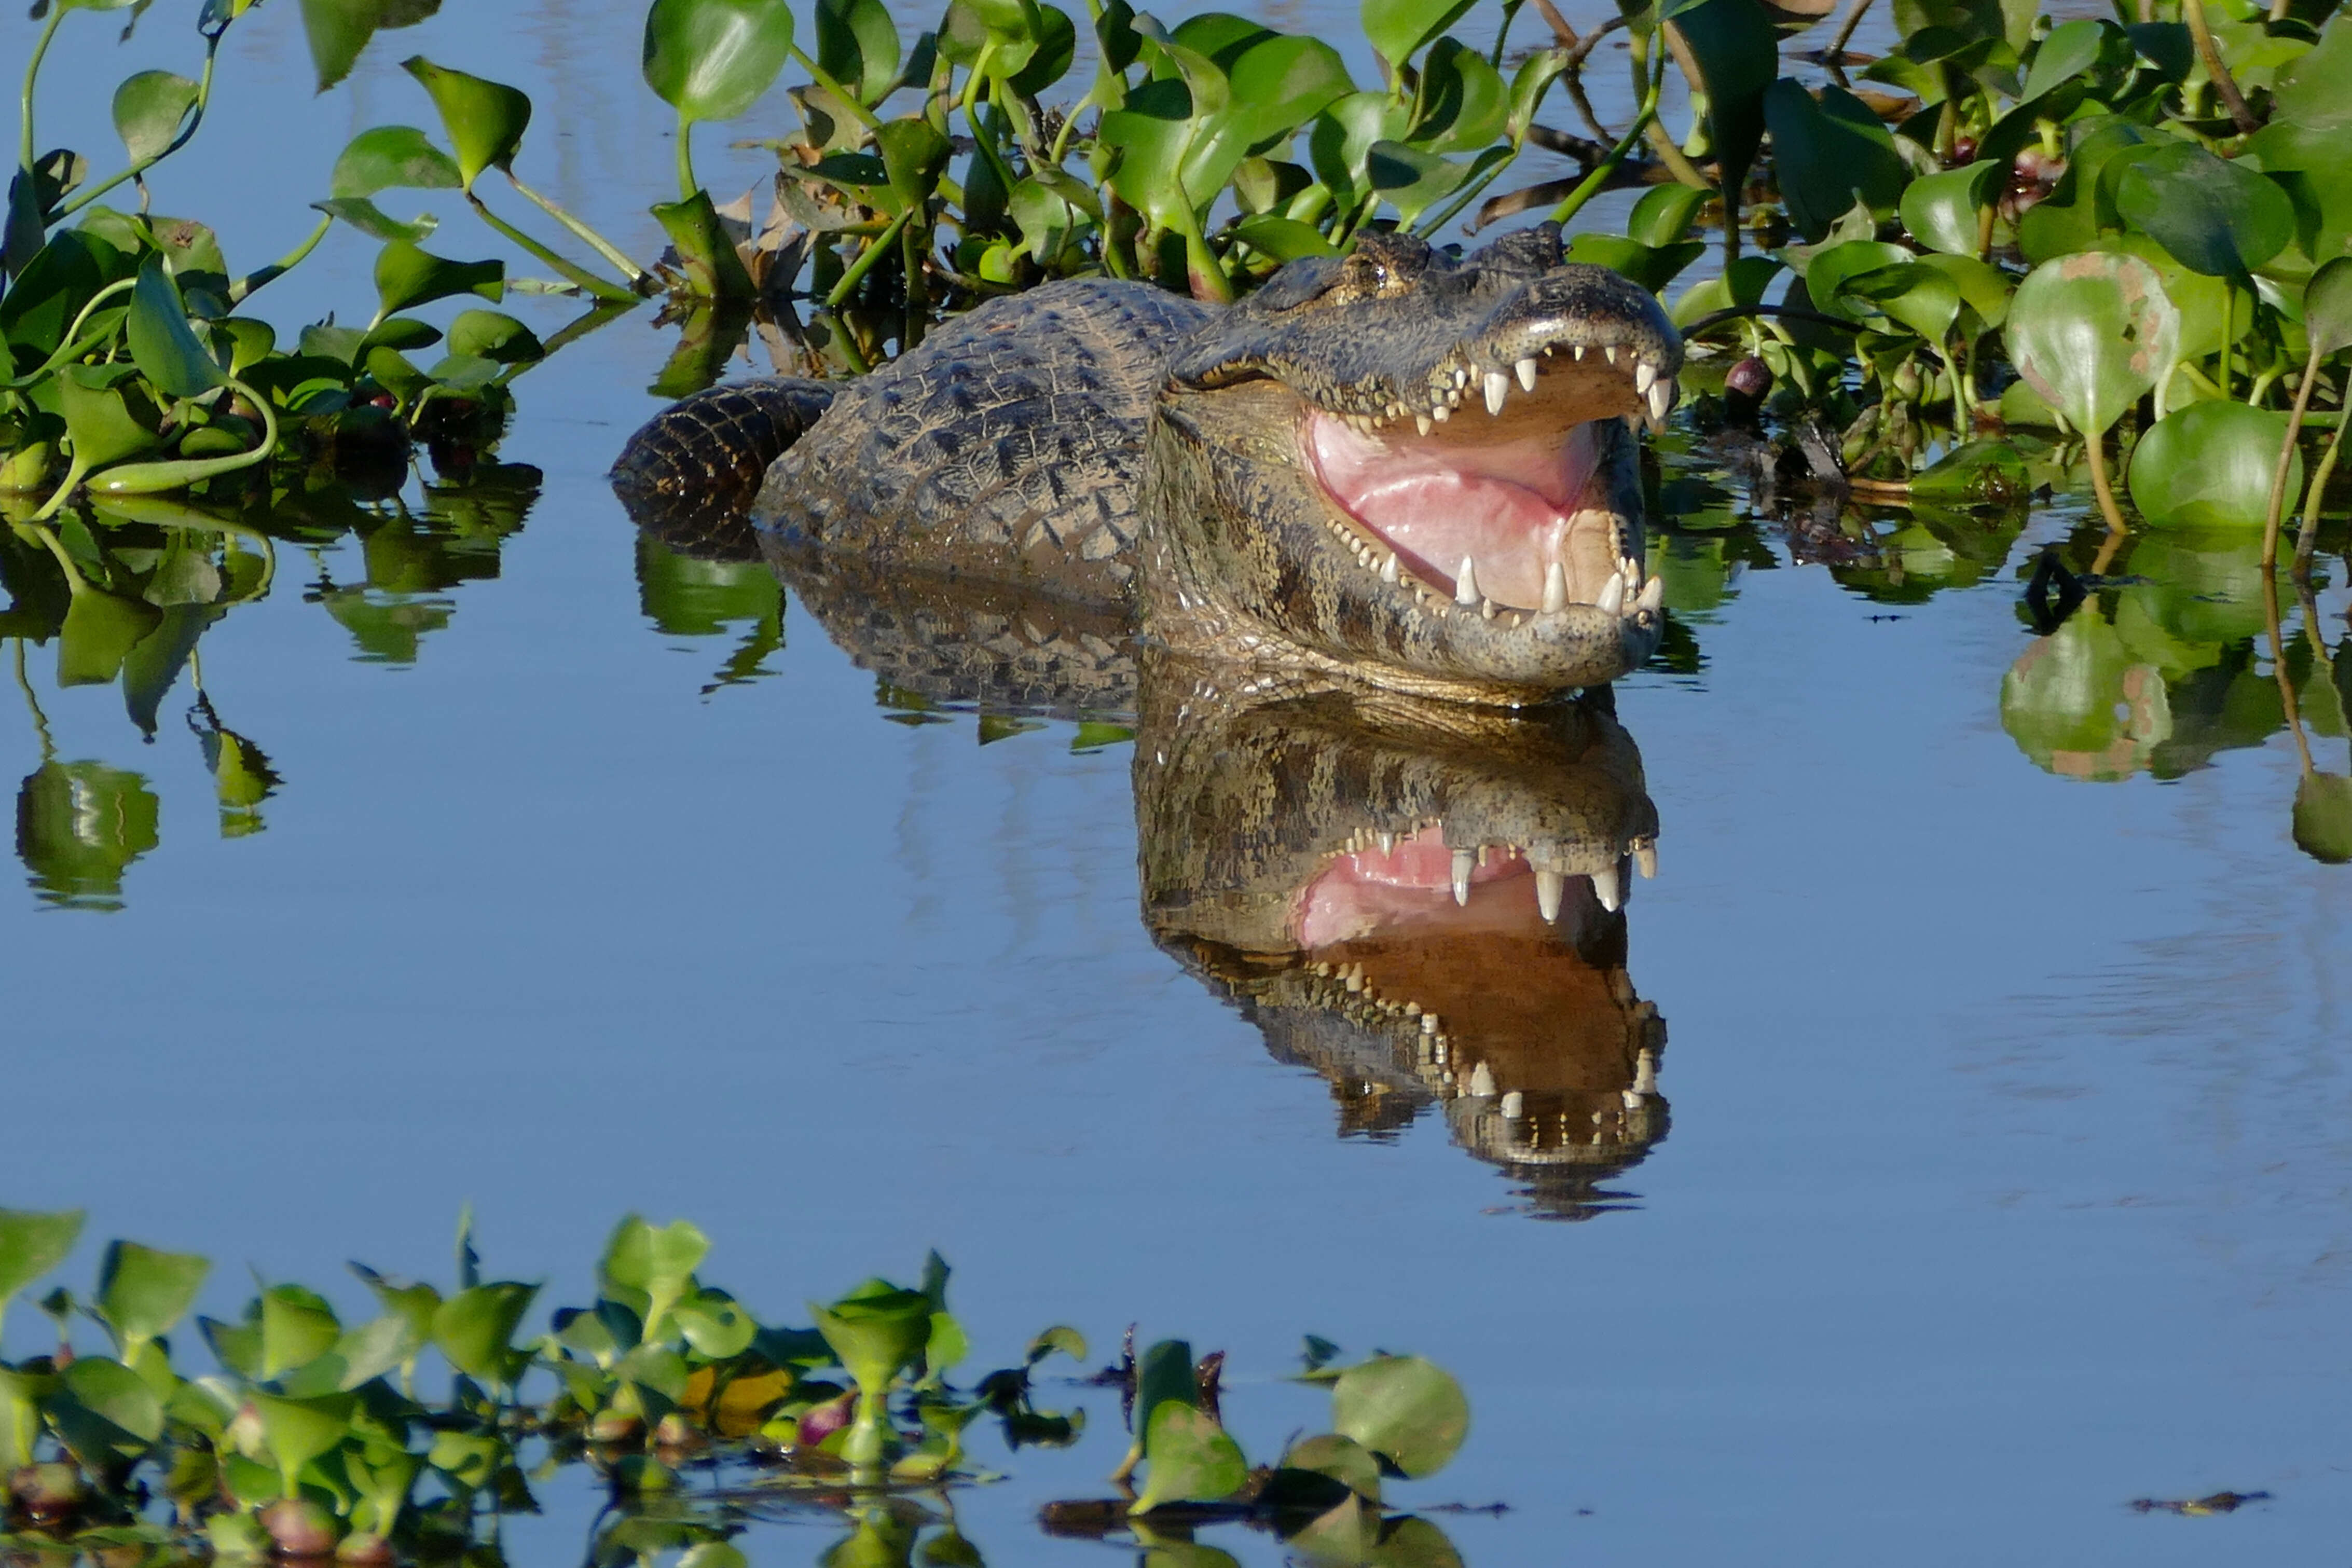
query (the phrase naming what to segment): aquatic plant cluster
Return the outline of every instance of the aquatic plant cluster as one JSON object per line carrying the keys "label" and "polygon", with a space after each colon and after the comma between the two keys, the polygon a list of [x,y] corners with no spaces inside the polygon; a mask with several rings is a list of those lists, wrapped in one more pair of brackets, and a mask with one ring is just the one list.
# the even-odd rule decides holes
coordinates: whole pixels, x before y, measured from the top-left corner
{"label": "aquatic plant cluster", "polygon": [[[962,1444],[973,1422],[995,1421],[1008,1449],[1076,1442],[1085,1417],[1037,1407],[1034,1378],[1048,1358],[1086,1359],[1087,1340],[1061,1325],[1035,1335],[1018,1362],[959,1390],[947,1380],[971,1348],[947,1301],[948,1268],[934,1253],[912,1289],[873,1279],[811,1311],[812,1328],[771,1328],[698,1274],[710,1244],[690,1222],[656,1226],[632,1215],[617,1225],[598,1264],[595,1300],[553,1310],[536,1337],[520,1337],[541,1288],[481,1277],[469,1220],[460,1226],[455,1290],[352,1267],[375,1300],[376,1316],[347,1325],[320,1293],[293,1283],[263,1287],[236,1321],[194,1320],[215,1370],[198,1373],[173,1341],[209,1276],[206,1258],[113,1241],[86,1300],[59,1287],[39,1300],[58,1335],[55,1352],[0,1363],[0,1561],[68,1563],[85,1552],[110,1567],[262,1555],[352,1562],[499,1562],[498,1520],[536,1510],[532,1487],[584,1466],[609,1493],[587,1560],[646,1563],[673,1552],[682,1568],[741,1568],[730,1539],[761,1517],[833,1513],[855,1531],[853,1562],[907,1562],[925,1525],[924,1561],[978,1563],[952,1523],[915,1505],[982,1476]],[[1402,1531],[1405,1547],[1434,1531],[1383,1505],[1387,1480],[1432,1474],[1451,1459],[1467,1432],[1468,1406],[1453,1378],[1419,1357],[1381,1355],[1340,1368],[1328,1343],[1310,1339],[1302,1376],[1331,1389],[1333,1430],[1294,1438],[1275,1466],[1253,1469],[1220,1417],[1222,1353],[1198,1360],[1181,1340],[1133,1349],[1095,1381],[1118,1385],[1134,1435],[1112,1499],[1055,1505],[1047,1522],[1064,1532],[1138,1538],[1227,1521],[1259,1525],[1330,1561],[1454,1561],[1378,1552]],[[0,1310],[68,1256],[82,1231],[82,1214],[0,1210]],[[429,1355],[452,1374],[445,1398],[418,1392]],[[111,1354],[74,1345],[78,1321],[103,1330]]]}
{"label": "aquatic plant cluster", "polygon": [[[408,125],[367,130],[339,158],[311,237],[278,262],[237,273],[202,224],[112,209],[100,201],[185,146],[208,112],[221,38],[256,0],[205,0],[199,77],[142,71],[115,91],[124,166],[93,184],[82,153],[36,150],[34,96],[47,40],[84,3],[51,9],[26,72],[0,314],[13,372],[0,407],[0,489],[35,497],[40,521],[73,499],[259,484],[269,459],[379,448],[467,422],[493,430],[514,377],[554,348],[506,314],[477,307],[436,328],[405,312],[450,295],[498,298],[510,283],[502,260],[453,260],[421,248],[434,221],[393,219],[376,199],[400,188],[455,189],[487,225],[597,305],[577,331],[666,286],[688,300],[689,343],[731,342],[708,316],[798,289],[840,316],[822,337],[850,369],[919,336],[930,312],[1054,277],[1109,272],[1228,299],[1291,258],[1341,249],[1368,228],[1475,226],[1545,207],[1565,223],[1610,184],[1653,183],[1621,234],[1580,233],[1573,250],[1664,293],[1719,235],[1724,265],[1673,301],[1693,338],[1748,351],[1741,395],[1778,377],[1783,410],[1835,421],[1839,465],[1856,486],[1990,498],[2027,482],[2026,457],[1999,434],[2039,427],[2078,440],[2105,510],[2122,527],[2104,440],[2129,427],[2128,495],[2149,521],[2257,525],[2301,498],[2307,561],[2335,444],[2305,483],[2299,433],[2340,426],[2343,352],[2352,344],[2352,36],[2332,0],[2143,0],[2128,16],[2053,21],[2011,0],[1890,0],[1900,44],[1875,59],[1847,52],[1861,0],[1826,48],[1803,47],[1824,5],[1719,0],[1631,3],[1583,37],[1545,0],[1543,42],[1513,42],[1523,0],[1505,0],[1475,29],[1471,0],[1365,0],[1360,19],[1381,78],[1366,87],[1328,43],[1218,12],[1168,27],[1120,0],[1090,0],[1087,25],[1039,0],[952,0],[936,26],[906,39],[882,0],[822,0],[805,48],[785,0],[656,0],[646,21],[644,79],[677,112],[678,199],[654,208],[675,249],[644,266],[512,174],[532,112],[520,90],[419,58],[405,62],[439,116],[441,140]],[[715,206],[692,173],[692,128],[740,116],[792,66],[800,132],[777,138],[776,215],[760,234]],[[246,305],[340,221],[380,239],[376,309],[364,327],[310,327],[287,344]],[[1583,79],[1603,35],[1622,28],[1638,110],[1623,128],[1595,118]],[[380,6],[305,6],[324,86],[385,19]],[[1577,158],[1583,171],[1472,205],[1532,149]],[[554,224],[577,260],[490,207],[491,174]],[[1669,72],[1681,73],[1693,116],[1676,135],[1657,120]],[[1564,98],[1590,122],[1591,140],[1542,122]]]}

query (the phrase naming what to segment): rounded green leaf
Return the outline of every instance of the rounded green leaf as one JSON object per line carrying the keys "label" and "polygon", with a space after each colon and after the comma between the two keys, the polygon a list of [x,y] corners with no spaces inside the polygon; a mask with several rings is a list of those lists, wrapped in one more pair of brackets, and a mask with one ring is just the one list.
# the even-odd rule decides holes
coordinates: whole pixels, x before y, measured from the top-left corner
{"label": "rounded green leaf", "polygon": [[744,112],[776,79],[789,57],[793,37],[793,15],[783,0],[656,0],[647,14],[641,64],[646,82],[687,121],[726,120]]}
{"label": "rounded green leaf", "polygon": [[1938,252],[1972,258],[1978,255],[1981,211],[1998,196],[1999,166],[1985,161],[1914,180],[1903,190],[1898,211],[1906,230],[1922,245]]}
{"label": "rounded green leaf", "polygon": [[1339,1482],[1370,1501],[1381,1500],[1381,1468],[1376,1455],[1351,1438],[1336,1434],[1322,1434],[1301,1438],[1286,1452],[1280,1462],[1283,1468],[1315,1472]]}
{"label": "rounded green leaf", "polygon": [[2023,280],[2011,302],[2006,341],[2011,361],[2022,379],[2080,433],[2098,437],[2172,368],[2178,347],[2180,321],[2155,269],[2142,259],[2119,253],[2088,251],[2044,262]]}
{"label": "rounded green leaf", "polygon": [[2311,858],[2330,864],[2352,863],[2352,777],[2312,772],[2300,778],[2293,809],[2293,836],[2297,847]]}
{"label": "rounded green leaf", "polygon": [[1417,1478],[1435,1472],[1451,1460],[1466,1436],[1470,1413],[1465,1397],[1453,1376],[1422,1358],[1382,1356],[1343,1371],[1332,1388],[1334,1430],[1385,1458],[1406,1476]]}
{"label": "rounded green leaf", "polygon": [[[1440,153],[1484,150],[1503,130],[1509,112],[1509,91],[1500,75],[1483,55],[1450,37],[1440,39],[1430,50],[1423,68],[1422,117],[1410,136],[1414,143]],[[1279,40],[1310,45],[1328,55],[1337,80],[1318,110],[1354,88],[1335,51],[1315,39]],[[1252,94],[1238,66],[1234,73],[1236,96],[1246,100]]]}
{"label": "rounded green leaf", "polygon": [[901,42],[885,0],[817,0],[815,8],[816,58],[825,71],[869,103],[876,101],[896,78],[901,58]]}
{"label": "rounded green leaf", "polygon": [[1880,311],[1933,344],[1943,345],[1958,316],[1961,301],[1958,285],[1949,275],[1915,261],[1890,268],[1877,269],[1847,279],[1843,288],[1846,298],[1870,300]]}
{"label": "rounded green leaf", "polygon": [[81,1231],[85,1217],[83,1210],[40,1212],[0,1208],[0,1311],[26,1286],[49,1271],[69,1253]]}
{"label": "rounded green leaf", "polygon": [[103,1356],[79,1357],[59,1375],[61,1396],[52,1403],[51,1415],[70,1445],[87,1459],[93,1449],[133,1454],[161,1438],[164,1425],[163,1405],[154,1388],[131,1367]]}
{"label": "rounded green leaf", "polygon": [[2352,257],[2337,257],[2318,268],[2306,285],[2304,296],[2305,325],[2314,353],[2324,357],[2352,345]]}
{"label": "rounded green leaf", "polygon": [[1469,10],[1473,0],[1362,0],[1360,18],[1366,38],[1391,67],[1402,65]]}
{"label": "rounded green leaf", "polygon": [[921,1291],[893,1289],[877,1281],[827,1307],[812,1304],[814,1324],[830,1349],[865,1394],[877,1399],[885,1394],[899,1371],[923,1352],[932,1331],[930,1299]]}
{"label": "rounded green leaf", "polygon": [[261,1298],[262,1376],[273,1379],[305,1364],[333,1348],[342,1331],[331,1306],[316,1293],[298,1285],[278,1285],[265,1291]]}
{"label": "rounded green leaf", "polygon": [[545,353],[544,345],[524,323],[501,312],[476,309],[462,311],[451,321],[447,335],[447,352],[453,355],[478,357],[504,364],[528,363],[541,358]]}
{"label": "rounded green leaf", "polygon": [[741,1353],[751,1343],[758,1330],[757,1322],[733,1299],[721,1290],[706,1289],[672,1308],[672,1315],[689,1346],[699,1354],[713,1361],[724,1361]]}
{"label": "rounded green leaf", "polygon": [[[2286,429],[2285,415],[2231,401],[2209,401],[2176,410],[2148,430],[2132,454],[2128,480],[2133,503],[2149,523],[2187,527],[2261,529],[2266,521],[2270,487]],[[2303,481],[2300,452],[2292,456],[2286,494],[2301,494]]]}
{"label": "rounded green leaf", "polygon": [[346,145],[331,174],[330,195],[336,199],[371,197],[387,188],[458,188],[466,180],[457,162],[431,142],[425,132],[414,127],[389,124],[363,132]]}
{"label": "rounded green leaf", "polygon": [[1776,151],[1773,163],[1791,224],[1808,239],[1818,243],[1857,202],[1878,213],[1895,208],[1908,174],[1887,130],[1865,105],[1835,87],[1823,88],[1820,100],[1793,79],[1781,78],[1762,93],[1762,111]]}
{"label": "rounded green leaf", "polygon": [[77,459],[92,471],[149,449],[158,442],[156,429],[159,417],[137,383],[138,368],[135,364],[64,366],[58,380],[58,403]]}
{"label": "rounded green leaf", "polygon": [[1234,1495],[1247,1479],[1248,1467],[1239,1447],[1213,1416],[1193,1405],[1171,1399],[1151,1409],[1144,1426],[1143,1453],[1147,1468],[1142,1489],[1129,1511],[1142,1515],[1163,1504],[1181,1501],[1216,1501]]}
{"label": "rounded green leaf", "polygon": [[198,1256],[169,1253],[131,1242],[116,1241],[109,1246],[100,1268],[96,1310],[128,1352],[169,1331],[190,1308],[209,1270],[209,1260]]}
{"label": "rounded green leaf", "polygon": [[171,146],[200,96],[196,81],[166,70],[148,70],[132,75],[118,87],[111,104],[113,123],[134,163],[158,159]]}
{"label": "rounded green leaf", "polygon": [[1688,237],[1688,230],[1712,193],[1678,183],[1667,183],[1654,187],[1637,199],[1627,219],[1626,236],[1647,247],[1661,247],[1682,243]]}
{"label": "rounded green leaf", "polygon": [[520,89],[434,64],[419,55],[404,61],[402,67],[425,86],[436,105],[454,150],[461,184],[467,190],[487,168],[509,168],[532,115],[530,100]]}
{"label": "rounded green leaf", "polygon": [[224,373],[192,329],[178,288],[164,269],[161,256],[151,255],[142,264],[133,287],[125,333],[132,359],[156,389],[173,397],[194,397],[224,384]]}
{"label": "rounded green leaf", "polygon": [[2268,177],[2215,155],[2193,142],[2180,142],[2131,161],[2116,188],[2116,207],[2123,219],[2152,237],[2186,267],[2204,275],[2243,279],[2273,258],[2294,239],[2295,224],[2294,205],[2283,189]]}
{"label": "rounded green leaf", "polygon": [[263,1429],[264,1438],[285,1482],[287,1495],[294,1495],[295,1479],[304,1467],[339,1446],[349,1428],[355,1400],[350,1394],[332,1394],[306,1399],[293,1399],[256,1393],[250,1396]]}

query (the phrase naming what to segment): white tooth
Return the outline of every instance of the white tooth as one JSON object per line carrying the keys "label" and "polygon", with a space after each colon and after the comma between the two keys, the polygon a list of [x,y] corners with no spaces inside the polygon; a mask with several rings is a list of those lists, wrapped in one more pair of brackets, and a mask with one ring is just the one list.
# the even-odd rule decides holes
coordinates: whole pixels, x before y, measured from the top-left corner
{"label": "white tooth", "polygon": [[1382,563],[1380,571],[1380,574],[1383,582],[1393,584],[1399,581],[1400,572],[1398,557],[1391,552]]}
{"label": "white tooth", "polygon": [[1541,606],[1544,613],[1557,613],[1564,609],[1568,602],[1569,593],[1564,565],[1559,561],[1553,561],[1548,568]]}
{"label": "white tooth", "polygon": [[1460,407],[1462,400],[1462,390],[1458,387],[1449,391],[1446,395],[1446,405],[1449,409]]}
{"label": "white tooth", "polygon": [[1628,413],[1620,416],[1624,427],[1629,434],[1638,436],[1646,425],[1646,416]]}
{"label": "white tooth", "polygon": [[1469,373],[1466,369],[1457,368],[1453,373],[1453,384],[1457,389],[1466,387],[1469,380]]}
{"label": "white tooth", "polygon": [[1615,345],[1610,344],[1602,346],[1602,351],[1608,363],[1614,365],[1617,361],[1617,349]]}
{"label": "white tooth", "polygon": [[1546,870],[1538,872],[1537,880],[1538,901],[1542,919],[1548,923],[1556,923],[1559,915],[1565,883],[1563,875],[1556,871]]}
{"label": "white tooth", "polygon": [[1466,906],[1469,897],[1472,874],[1476,865],[1475,852],[1465,848],[1454,850],[1451,865],[1452,892],[1458,906]]}
{"label": "white tooth", "polygon": [[1503,1095],[1500,1106],[1500,1113],[1506,1120],[1517,1121],[1524,1118],[1524,1096],[1522,1091],[1514,1090]]}
{"label": "white tooth", "polygon": [[1537,360],[1532,357],[1523,357],[1517,361],[1514,368],[1518,382],[1523,390],[1533,392],[1536,384],[1538,368]]}
{"label": "white tooth", "polygon": [[1647,395],[1658,376],[1654,367],[1646,361],[1638,361],[1635,366],[1633,375],[1634,385],[1637,395]]}
{"label": "white tooth", "polygon": [[1384,856],[1392,853],[1396,838],[1392,832],[1382,831],[1378,834],[1378,841]]}
{"label": "white tooth", "polygon": [[1414,417],[1418,434],[1425,437],[1431,433],[1433,426],[1433,420],[1431,415],[1416,413]]}
{"label": "white tooth", "polygon": [[1619,872],[1614,867],[1591,873],[1591,881],[1596,898],[1605,910],[1613,913],[1622,908],[1622,901]]}
{"label": "white tooth", "polygon": [[1662,379],[1653,384],[1646,391],[1648,406],[1654,418],[1663,421],[1671,407],[1675,383]]}
{"label": "white tooth", "polygon": [[1497,607],[1495,602],[1490,598],[1482,598],[1481,614],[1486,620],[1492,620],[1496,616]]}
{"label": "white tooth", "polygon": [[1637,592],[1642,579],[1641,567],[1633,559],[1627,557],[1620,560],[1619,574],[1623,579],[1629,592]]}
{"label": "white tooth", "polygon": [[1573,345],[1571,350],[1573,358],[1578,361],[1583,359],[1587,346],[1580,342]]}
{"label": "white tooth", "polygon": [[1643,586],[1636,605],[1637,610],[1655,613],[1662,607],[1664,585],[1662,577],[1653,575]]}
{"label": "white tooth", "polygon": [[1606,582],[1596,601],[1597,606],[1604,615],[1615,616],[1621,612],[1626,593],[1624,578],[1613,574]]}
{"label": "white tooth", "polygon": [[1657,853],[1654,844],[1645,842],[1635,848],[1634,855],[1635,863],[1641,876],[1645,879],[1654,879],[1657,871]]}
{"label": "white tooth", "polygon": [[1432,408],[1432,417],[1438,422],[1444,422],[1450,418],[1452,404],[1440,404]]}
{"label": "white tooth", "polygon": [[1458,567],[1455,600],[1460,605],[1470,606],[1478,603],[1479,595],[1475,578],[1475,561],[1465,555]]}
{"label": "white tooth", "polygon": [[1482,1060],[1475,1068],[1468,1089],[1470,1096],[1475,1098],[1493,1098],[1496,1092],[1496,1086],[1491,1070],[1486,1063]]}
{"label": "white tooth", "polygon": [[1489,371],[1485,374],[1483,387],[1485,402],[1490,416],[1498,416],[1504,405],[1510,380],[1501,373]]}

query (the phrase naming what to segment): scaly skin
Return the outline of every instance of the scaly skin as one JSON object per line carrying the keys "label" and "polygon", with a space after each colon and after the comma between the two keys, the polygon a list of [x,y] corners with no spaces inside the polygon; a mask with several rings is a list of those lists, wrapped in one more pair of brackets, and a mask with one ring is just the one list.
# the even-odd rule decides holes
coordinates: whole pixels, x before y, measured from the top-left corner
{"label": "scaly skin", "polygon": [[[1015,593],[1114,609],[1158,645],[1247,668],[1242,682],[1264,692],[1344,679],[1454,700],[1517,705],[1612,680],[1649,657],[1664,629],[1654,583],[1644,596],[1634,419],[1663,416],[1680,361],[1680,342],[1653,298],[1611,272],[1563,262],[1556,231],[1517,233],[1459,261],[1406,237],[1368,235],[1349,258],[1293,263],[1242,304],[1223,312],[1137,283],[1075,280],[988,302],[874,374],[837,388],[789,380],[719,389],[680,405],[631,441],[614,478],[634,512],[664,536],[709,540],[720,531],[680,517],[722,511],[751,468],[766,471],[750,518],[779,567],[854,558],[878,573],[988,581]],[[1596,477],[1569,510],[1610,516],[1608,548],[1626,576],[1622,602],[1597,603],[1591,572],[1557,605],[1475,595],[1449,564],[1400,566],[1403,548],[1347,510],[1317,468],[1313,431],[1349,426],[1377,450],[1446,445],[1482,419],[1496,429],[1555,430],[1554,451],[1581,425]]]}

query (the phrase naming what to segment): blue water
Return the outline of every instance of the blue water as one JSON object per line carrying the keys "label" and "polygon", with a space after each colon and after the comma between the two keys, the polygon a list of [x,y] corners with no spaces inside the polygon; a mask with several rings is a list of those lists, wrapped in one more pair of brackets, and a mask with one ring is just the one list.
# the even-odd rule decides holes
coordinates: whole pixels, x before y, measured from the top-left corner
{"label": "blue water", "polygon": [[[280,546],[277,588],[205,634],[200,674],[221,722],[265,749],[284,784],[226,837],[182,678],[146,744],[111,687],[57,688],[47,647],[27,657],[58,758],[137,771],[160,803],[158,844],[127,868],[115,913],[0,891],[0,1203],[91,1211],[75,1281],[117,1234],[215,1257],[212,1310],[243,1300],[242,1269],[328,1286],[346,1258],[438,1278],[460,1205],[474,1203],[488,1267],[576,1300],[615,1215],[693,1216],[718,1242],[706,1271],[772,1322],[938,1246],[985,1360],[1063,1321],[1107,1350],[1129,1321],[1232,1352],[1228,1415],[1255,1453],[1318,1415],[1318,1398],[1278,1384],[1302,1332],[1432,1355],[1462,1376],[1476,1411],[1469,1447],[1412,1500],[1511,1505],[1444,1521],[1467,1562],[2337,1563],[2352,1516],[2352,1237],[2346,951],[2352,879],[2289,840],[2298,755],[2281,732],[2174,779],[2084,784],[2037,767],[2001,725],[2001,679],[2033,641],[2015,605],[2038,545],[2069,538],[2075,513],[2038,515],[1986,582],[1908,605],[1871,602],[1777,542],[1694,626],[1703,666],[1631,679],[1618,697],[1661,821],[1659,877],[1632,888],[1628,973],[1664,1017],[1672,1130],[1585,1223],[1543,1223],[1429,1110],[1395,1138],[1338,1137],[1331,1091],[1155,949],[1138,921],[1129,747],[1078,751],[1060,722],[982,746],[974,718],[903,724],[796,603],[752,679],[713,685],[752,625],[664,632],[640,603],[640,544],[602,479],[674,340],[642,310],[525,377],[502,458],[544,470],[544,490],[484,574],[415,595],[429,621],[410,663],[373,658],[316,596],[369,575],[362,545]],[[394,61],[414,49],[518,81],[541,105],[522,171],[643,255],[657,247],[643,204],[668,193],[667,116],[634,80],[635,5],[488,7],[381,39],[344,90],[312,100],[292,7],[241,22],[223,69],[268,112],[221,111],[205,167],[154,184],[157,211],[200,210],[247,265],[283,249],[351,131],[429,111]],[[1045,1496],[1099,1495],[1118,1441],[1100,1429],[1072,1454],[1005,1459],[1013,1479],[963,1497],[963,1529],[997,1560],[1100,1561],[1104,1548],[1045,1542],[1024,1517]],[[370,244],[342,234],[263,300],[280,324],[367,310]],[[118,54],[108,17],[73,17],[51,78],[187,58],[168,4]],[[103,102],[50,88],[42,139],[104,147]],[[2127,1504],[2230,1489],[2276,1495],[2226,1520],[2141,1516]],[[750,185],[766,156],[703,132],[708,183]],[[30,716],[0,721],[0,777],[23,778],[44,760]],[[760,1563],[810,1561],[831,1535],[779,1528],[744,1542]],[[575,1552],[585,1509],[533,1527],[529,1554]],[[441,252],[490,255],[493,241],[446,201]],[[573,308],[525,298],[507,306],[550,332]],[[2346,637],[2341,587],[2317,603],[2329,646]],[[23,1355],[38,1321],[20,1306],[5,1327]]]}

